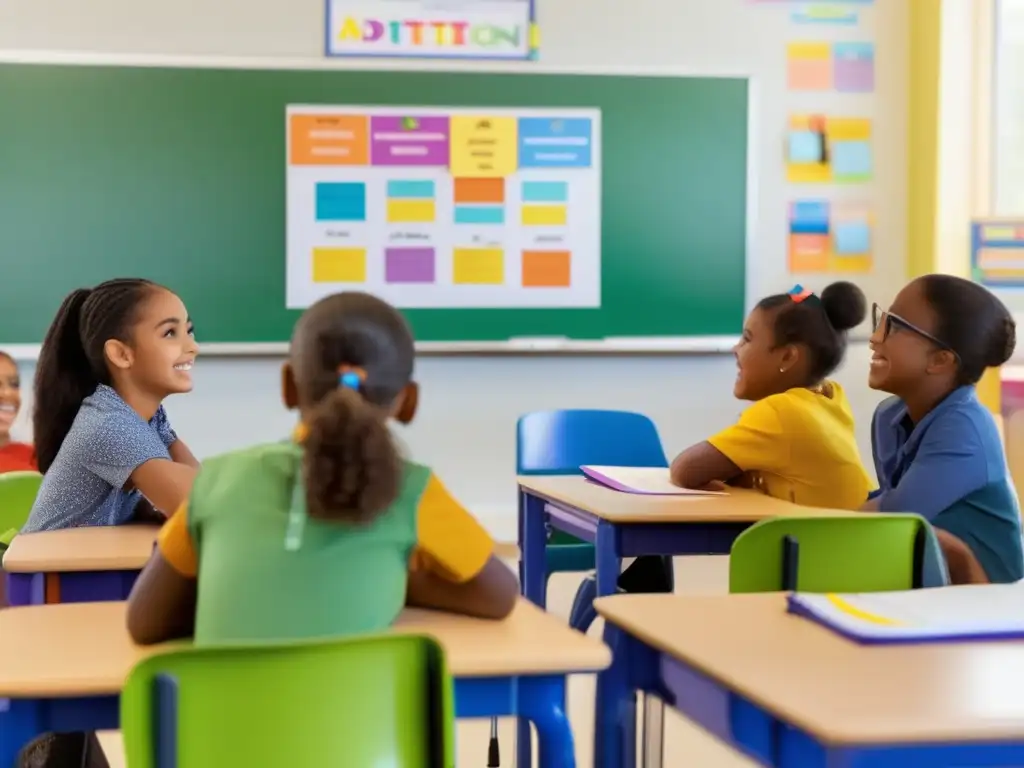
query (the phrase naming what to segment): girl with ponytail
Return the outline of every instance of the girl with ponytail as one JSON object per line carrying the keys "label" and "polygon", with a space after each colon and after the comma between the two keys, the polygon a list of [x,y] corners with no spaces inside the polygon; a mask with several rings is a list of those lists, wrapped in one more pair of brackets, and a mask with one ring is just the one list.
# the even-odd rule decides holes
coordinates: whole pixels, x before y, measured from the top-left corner
{"label": "girl with ponytail", "polygon": [[75,290],[64,299],[45,337],[36,371],[33,426],[37,462],[45,477],[24,532],[30,532],[82,526],[123,524],[141,515],[150,517],[155,509],[169,516],[186,497],[199,464],[171,427],[162,404],[167,395],[192,391],[191,369],[198,351],[186,309],[179,297],[163,287],[144,279],[115,279],[88,289]]}
{"label": "girl with ponytail", "polygon": [[297,322],[281,377],[284,406],[299,411],[300,424],[292,440],[244,449],[205,461],[185,506],[162,528],[156,552],[136,583],[129,600],[128,628],[137,643],[151,643],[194,634],[197,643],[272,641],[377,631],[389,626],[406,604],[493,618],[504,618],[513,608],[519,591],[515,576],[494,556],[492,540],[470,514],[450,495],[431,469],[403,458],[389,429],[390,418],[408,424],[415,414],[418,390],[413,380],[414,342],[408,325],[397,309],[369,294],[353,292],[332,295],[314,304]]}

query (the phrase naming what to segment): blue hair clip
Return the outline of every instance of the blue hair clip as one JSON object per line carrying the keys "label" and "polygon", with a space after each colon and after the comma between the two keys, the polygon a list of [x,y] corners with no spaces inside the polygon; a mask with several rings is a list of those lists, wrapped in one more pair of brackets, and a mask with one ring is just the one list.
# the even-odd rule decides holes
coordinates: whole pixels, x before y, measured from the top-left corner
{"label": "blue hair clip", "polygon": [[356,367],[347,365],[343,365],[338,368],[338,387],[353,389],[358,392],[361,388],[362,384],[366,377],[365,371]]}

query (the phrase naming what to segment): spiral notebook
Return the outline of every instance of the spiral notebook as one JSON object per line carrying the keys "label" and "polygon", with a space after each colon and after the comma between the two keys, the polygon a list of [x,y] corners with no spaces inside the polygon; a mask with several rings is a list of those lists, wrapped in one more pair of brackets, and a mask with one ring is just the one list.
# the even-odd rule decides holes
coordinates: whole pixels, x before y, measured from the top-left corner
{"label": "spiral notebook", "polygon": [[722,492],[686,489],[673,485],[670,480],[668,467],[653,467],[647,468],[584,465],[579,468],[587,478],[611,489],[626,493],[645,495],[706,496],[721,496],[728,495]]}
{"label": "spiral notebook", "polygon": [[864,644],[916,643],[1008,639],[1024,639],[1024,581],[1011,584],[972,585],[888,592],[840,594],[793,594],[788,599],[788,611],[814,621],[845,637]]}

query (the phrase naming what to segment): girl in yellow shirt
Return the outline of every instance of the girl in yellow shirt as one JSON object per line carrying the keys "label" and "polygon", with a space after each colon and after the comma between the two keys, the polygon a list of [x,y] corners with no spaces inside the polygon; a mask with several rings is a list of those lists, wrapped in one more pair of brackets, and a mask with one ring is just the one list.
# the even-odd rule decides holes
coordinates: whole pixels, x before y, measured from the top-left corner
{"label": "girl in yellow shirt", "polygon": [[759,488],[769,495],[809,506],[856,510],[866,501],[871,485],[858,453],[851,409],[841,385],[827,378],[843,360],[847,344],[847,331],[864,321],[867,306],[862,291],[849,282],[836,282],[825,288],[820,297],[798,285],[788,293],[763,298],[746,319],[741,340],[734,349],[738,370],[734,388],[735,397],[753,402],[734,425],[682,452],[672,463],[671,478],[678,486],[700,488],[716,481]]}
{"label": "girl in yellow shirt", "polygon": [[[745,321],[741,339],[734,349],[738,367],[733,395],[752,402],[735,424],[682,452],[671,464],[671,480],[680,487],[700,488],[719,483],[755,487],[772,496],[809,506],[855,510],[866,502],[872,484],[861,463],[850,405],[841,386],[827,378],[843,361],[847,344],[847,332],[866,318],[866,300],[860,289],[846,281],[828,285],[820,297],[798,285],[787,294],[773,295],[761,300]],[[639,557],[619,576],[618,587],[628,592],[672,592],[672,577],[662,557]]]}

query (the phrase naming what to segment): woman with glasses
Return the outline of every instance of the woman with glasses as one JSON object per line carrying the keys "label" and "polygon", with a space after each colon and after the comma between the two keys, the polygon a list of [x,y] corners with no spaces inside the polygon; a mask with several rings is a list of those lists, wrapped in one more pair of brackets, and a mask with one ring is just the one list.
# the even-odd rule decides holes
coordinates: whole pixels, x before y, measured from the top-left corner
{"label": "woman with glasses", "polygon": [[888,311],[874,305],[869,386],[894,395],[879,405],[872,421],[873,456],[880,486],[864,509],[918,513],[930,521],[938,532],[954,583],[1009,582],[1024,578],[1020,510],[994,417],[978,400],[975,389],[986,368],[1000,366],[1012,356],[1016,341],[1014,320],[1002,302],[980,285],[956,276],[933,274],[916,279],[900,291]]}

